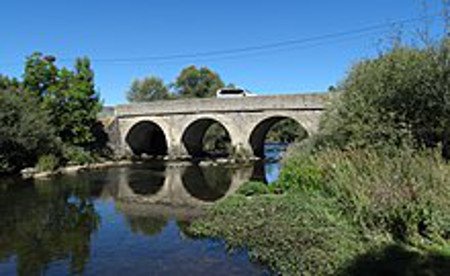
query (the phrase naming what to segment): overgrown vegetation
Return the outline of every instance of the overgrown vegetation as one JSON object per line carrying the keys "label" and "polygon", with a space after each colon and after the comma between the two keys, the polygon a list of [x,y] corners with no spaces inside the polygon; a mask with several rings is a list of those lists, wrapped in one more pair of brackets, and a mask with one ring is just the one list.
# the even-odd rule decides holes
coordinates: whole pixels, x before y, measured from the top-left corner
{"label": "overgrown vegetation", "polygon": [[[262,183],[247,183],[238,190],[238,194],[213,207],[206,216],[192,225],[191,230],[195,235],[225,238],[232,247],[247,247],[255,260],[262,261],[283,274],[298,274],[331,275],[347,269],[366,273],[372,273],[362,267],[350,267],[357,256],[367,255],[365,263],[393,245],[400,247],[405,254],[414,254],[435,260],[433,256],[450,262],[450,257],[441,252],[450,249],[450,166],[441,160],[439,154],[428,153],[414,154],[410,151],[400,151],[392,156],[368,150],[343,152],[336,150],[312,155],[304,154],[290,156],[275,187],[261,189]],[[426,266],[411,275],[420,275],[428,270],[438,272],[442,267],[435,269]],[[384,271],[393,273],[397,269],[395,261],[384,267]],[[283,192],[277,196],[273,191]],[[401,257],[393,254],[392,258]]]}
{"label": "overgrown vegetation", "polygon": [[250,196],[268,194],[270,193],[270,188],[264,183],[256,181],[249,181],[240,186],[236,193],[239,194],[246,196]]}
{"label": "overgrown vegetation", "polygon": [[450,133],[450,44],[447,32],[439,43],[421,48],[396,44],[393,48],[373,59],[363,61],[354,66],[347,77],[338,87],[327,112],[322,119],[319,133],[308,141],[290,150],[283,167],[279,180],[267,190],[271,193],[259,195],[259,185],[253,183],[242,186],[240,192],[210,209],[207,216],[195,222],[190,229],[195,235],[225,238],[232,247],[246,247],[255,259],[263,262],[282,274],[335,275],[448,275],[450,270],[450,166],[448,162]]}
{"label": "overgrown vegetation", "polygon": [[101,108],[99,96],[95,89],[93,72],[88,58],[77,59],[73,70],[57,67],[55,58],[51,56],[45,56],[40,53],[35,53],[27,58],[22,80],[12,79],[4,76],[0,76],[0,174],[7,173],[14,173],[25,167],[37,165],[40,170],[54,169],[58,166],[68,163],[84,163],[93,160],[92,153],[100,154],[106,146],[106,141],[99,130],[96,117]]}
{"label": "overgrown vegetation", "polygon": [[0,90],[0,174],[3,172],[12,172],[27,166],[33,166],[40,155],[55,153],[55,148],[57,145],[55,130],[50,124],[48,112],[40,108],[38,99],[33,95],[27,94],[15,88],[10,87]]}
{"label": "overgrown vegetation", "polygon": [[450,38],[445,38],[436,45],[420,48],[396,45],[393,49],[375,59],[363,61],[354,66],[348,76],[339,87],[337,91],[342,91],[331,104],[321,123],[321,133],[316,141],[318,146],[334,147],[342,149],[353,148],[378,148],[388,146],[408,145],[417,149],[442,145],[445,155],[449,157],[450,110]]}
{"label": "overgrown vegetation", "polygon": [[450,233],[450,166],[443,161],[439,154],[432,152],[415,152],[408,150],[400,150],[394,153],[388,153],[371,150],[356,150],[343,152],[334,150],[324,151],[314,155],[301,154],[290,157],[282,172],[278,183],[284,191],[305,194],[315,194],[321,197],[333,199],[338,203],[335,207],[350,215],[349,219],[361,228],[361,232],[366,236],[372,236],[378,233],[388,235],[394,240],[421,247],[431,243],[438,245],[449,245]]}

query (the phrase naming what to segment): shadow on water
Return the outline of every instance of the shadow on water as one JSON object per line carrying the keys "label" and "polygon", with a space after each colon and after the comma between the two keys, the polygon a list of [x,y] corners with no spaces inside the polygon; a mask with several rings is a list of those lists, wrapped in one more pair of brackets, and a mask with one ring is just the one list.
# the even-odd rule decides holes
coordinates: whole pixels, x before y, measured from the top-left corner
{"label": "shadow on water", "polygon": [[417,275],[443,275],[441,276],[447,275],[450,270],[450,255],[444,256],[446,255],[435,253],[423,254],[416,252],[406,250],[405,248],[397,245],[391,245],[382,249],[368,253],[358,257],[347,267],[341,272],[341,276],[348,275],[365,275],[369,276],[384,275],[412,276]]}

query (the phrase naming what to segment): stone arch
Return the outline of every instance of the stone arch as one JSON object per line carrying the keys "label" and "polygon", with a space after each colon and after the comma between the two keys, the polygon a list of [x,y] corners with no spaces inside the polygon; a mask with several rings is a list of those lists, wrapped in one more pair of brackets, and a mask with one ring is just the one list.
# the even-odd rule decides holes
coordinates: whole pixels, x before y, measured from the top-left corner
{"label": "stone arch", "polygon": [[161,127],[157,123],[148,120],[144,120],[134,124],[128,132],[125,139],[126,142],[134,155],[141,156],[139,155],[146,154],[152,156],[160,156],[168,154],[168,145],[166,135]]}
{"label": "stone arch", "polygon": [[219,124],[226,132],[231,142],[232,136],[231,138],[230,132],[224,124],[217,120],[212,118],[201,118],[191,122],[183,131],[182,138],[182,143],[188,154],[193,157],[201,157],[206,154],[203,150],[203,140],[207,130],[215,123]]}
{"label": "stone arch", "polygon": [[253,151],[254,155],[260,158],[264,158],[264,144],[266,136],[270,129],[277,123],[283,120],[290,119],[294,121],[300,125],[304,129],[308,136],[310,135],[306,129],[304,125],[294,118],[289,116],[276,115],[276,116],[267,117],[257,123],[255,127],[251,131],[249,139],[249,143]]}

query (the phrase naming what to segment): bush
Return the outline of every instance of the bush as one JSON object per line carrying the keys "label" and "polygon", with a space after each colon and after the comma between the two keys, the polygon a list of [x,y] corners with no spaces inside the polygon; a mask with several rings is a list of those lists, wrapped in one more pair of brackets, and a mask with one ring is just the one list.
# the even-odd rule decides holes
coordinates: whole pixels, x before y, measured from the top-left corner
{"label": "bush", "polygon": [[299,154],[290,157],[280,175],[280,179],[277,184],[288,190],[312,194],[334,199],[339,203],[338,207],[354,222],[360,225],[369,236],[375,233],[386,233],[395,239],[403,242],[414,243],[426,240],[441,244],[450,240],[450,223],[450,168],[436,152],[416,152],[409,150],[399,150],[394,153],[389,153],[370,150],[355,150],[343,152],[338,150],[333,150],[310,155]]}
{"label": "bush", "polygon": [[48,155],[44,155],[39,157],[37,165],[37,169],[42,172],[45,171],[53,171],[57,168],[59,164],[59,160],[58,159],[55,155],[50,154]]}
{"label": "bush", "polygon": [[312,191],[320,189],[322,185],[323,181],[322,171],[314,159],[313,155],[306,154],[300,153],[300,155],[295,158],[290,158],[288,162],[284,162],[282,171],[280,173],[279,178],[274,184],[274,189],[278,190],[282,192],[297,191],[297,192],[304,191]]}
{"label": "bush", "polygon": [[363,61],[354,66],[345,80],[341,84],[335,97],[321,123],[321,132],[319,142],[343,149],[352,148],[383,148],[386,144],[391,146],[408,145],[418,148],[427,147],[435,147],[440,144],[448,145],[450,130],[450,77],[450,40],[444,39],[440,45],[434,47],[416,48],[406,46],[396,47],[374,59]]}
{"label": "bush", "polygon": [[270,193],[269,188],[265,183],[253,181],[251,181],[244,183],[237,191],[238,194],[241,194],[247,196],[259,195],[266,194]]}
{"label": "bush", "polygon": [[63,148],[63,156],[66,161],[70,164],[76,165],[80,165],[87,164],[95,162],[95,160],[93,156],[92,156],[90,152],[84,150],[83,148],[69,145],[65,145]]}

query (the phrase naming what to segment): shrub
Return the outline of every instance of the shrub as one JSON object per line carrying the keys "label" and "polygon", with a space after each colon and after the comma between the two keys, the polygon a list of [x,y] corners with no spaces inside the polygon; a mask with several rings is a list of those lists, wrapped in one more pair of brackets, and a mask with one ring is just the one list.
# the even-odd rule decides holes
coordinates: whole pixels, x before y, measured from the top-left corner
{"label": "shrub", "polygon": [[450,132],[450,77],[450,58],[449,54],[450,48],[449,40],[444,39],[440,45],[427,47],[421,49],[405,46],[398,46],[374,59],[360,62],[351,69],[349,74],[339,87],[339,91],[336,95],[321,123],[321,138],[317,141],[343,149],[352,148],[378,148],[386,145],[397,146],[406,144],[417,148],[428,147],[435,147],[441,143],[447,145]]}
{"label": "shrub", "polygon": [[53,171],[57,168],[59,164],[59,160],[58,159],[55,155],[51,154],[47,155],[43,155],[39,157],[37,165],[37,169],[42,172],[43,171]]}
{"label": "shrub", "polygon": [[72,164],[81,165],[95,162],[95,160],[93,157],[90,153],[90,152],[84,150],[83,148],[69,145],[65,145],[63,148],[63,156],[66,161],[70,164]]}
{"label": "shrub", "polygon": [[280,173],[279,178],[274,184],[274,189],[282,192],[295,191],[311,191],[320,189],[322,185],[323,180],[322,173],[319,166],[313,156],[308,153],[299,153],[295,155],[295,159],[292,155],[289,159],[288,162],[284,162],[282,171]]}
{"label": "shrub", "polygon": [[238,195],[239,194],[243,194],[241,195],[249,196],[267,194],[270,192],[268,187],[267,184],[261,182],[251,181],[250,181],[245,183],[237,190]]}
{"label": "shrub", "polygon": [[298,155],[290,157],[282,171],[277,185],[289,186],[287,190],[294,191],[299,190],[303,193],[316,194],[339,201],[338,207],[365,230],[368,235],[375,233],[387,233],[395,239],[405,242],[414,243],[428,240],[441,243],[450,239],[450,224],[450,168],[435,151],[429,152],[416,152],[409,150],[401,150],[388,154],[384,151],[366,150],[352,150],[344,152],[337,150],[332,150],[310,155]]}

